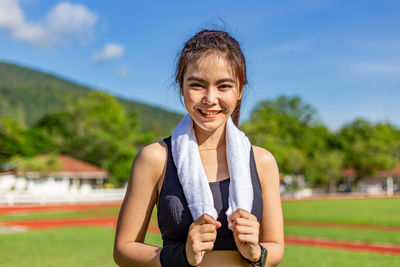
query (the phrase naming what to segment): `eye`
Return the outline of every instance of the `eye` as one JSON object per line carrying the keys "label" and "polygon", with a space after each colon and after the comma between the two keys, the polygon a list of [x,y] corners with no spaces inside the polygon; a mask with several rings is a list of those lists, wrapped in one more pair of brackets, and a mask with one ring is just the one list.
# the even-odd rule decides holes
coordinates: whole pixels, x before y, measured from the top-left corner
{"label": "eye", "polygon": [[219,86],[219,89],[224,90],[226,90],[232,88],[232,85],[228,84],[221,84],[223,85]]}
{"label": "eye", "polygon": [[198,83],[193,83],[188,86],[196,88],[201,88],[202,86]]}

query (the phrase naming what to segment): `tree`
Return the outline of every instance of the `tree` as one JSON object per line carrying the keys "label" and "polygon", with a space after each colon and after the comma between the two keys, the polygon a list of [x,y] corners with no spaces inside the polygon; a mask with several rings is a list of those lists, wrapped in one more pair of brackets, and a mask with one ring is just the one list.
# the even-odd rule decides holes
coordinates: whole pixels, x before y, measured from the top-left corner
{"label": "tree", "polygon": [[261,146],[272,152],[276,158],[282,172],[287,173],[303,173],[309,148],[313,147],[316,140],[309,129],[310,128],[318,125],[315,109],[309,105],[302,102],[299,97],[293,97],[281,96],[274,100],[267,100],[260,103],[252,113],[251,120],[242,126],[254,144]]}
{"label": "tree", "polygon": [[48,171],[57,171],[61,169],[61,165],[58,159],[58,155],[52,154],[54,155],[43,155],[35,157],[23,157],[16,155],[10,158],[10,162],[15,169],[22,172],[37,172],[43,174]]}
{"label": "tree", "polygon": [[8,118],[0,118],[0,163],[5,163],[7,159],[14,155],[31,156],[35,154],[32,147],[28,141],[27,143],[26,132],[23,126],[20,125],[16,122]]}
{"label": "tree", "polygon": [[316,110],[311,106],[303,102],[300,97],[293,97],[281,96],[274,100],[268,100],[261,102],[253,112],[250,121],[243,125],[244,130],[255,145],[258,145],[267,149],[274,155],[279,165],[280,171],[287,174],[304,174],[307,180],[314,184],[331,184],[331,190],[334,190],[334,186],[342,168],[343,160],[343,156],[341,152],[333,148],[334,137],[326,126],[321,123],[317,116]]}
{"label": "tree", "polygon": [[308,160],[307,167],[305,170],[305,174],[308,179],[312,181],[315,185],[328,183],[329,187],[328,189],[330,193],[336,192],[336,181],[340,174],[343,168],[344,158],[344,153],[338,150],[325,150],[327,151],[322,151],[316,154]]}
{"label": "tree", "polygon": [[363,119],[359,118],[344,126],[337,135],[338,145],[345,152],[346,158],[346,167],[352,167],[358,172],[359,176],[370,175],[374,175],[379,171],[393,168],[398,160],[400,159],[400,131],[392,125],[388,123],[381,123],[373,124]]}
{"label": "tree", "polygon": [[93,92],[88,97],[82,98],[77,102],[71,105],[70,109],[64,112],[46,116],[36,123],[32,132],[42,137],[48,141],[49,146],[53,151],[43,148],[49,152],[53,152],[64,153],[89,162],[101,167],[110,172],[114,181],[117,182],[127,181],[129,178],[129,171],[132,161],[138,150],[138,146],[143,142],[148,142],[148,136],[139,135],[138,128],[137,116],[135,112],[127,113],[124,106],[119,103],[115,97],[101,92]]}

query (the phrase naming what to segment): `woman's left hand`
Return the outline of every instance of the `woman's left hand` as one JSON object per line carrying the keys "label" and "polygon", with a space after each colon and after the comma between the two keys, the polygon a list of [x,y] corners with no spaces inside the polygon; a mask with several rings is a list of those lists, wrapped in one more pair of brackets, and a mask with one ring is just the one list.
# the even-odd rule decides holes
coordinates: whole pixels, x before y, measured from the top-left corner
{"label": "woman's left hand", "polygon": [[231,229],[233,232],[235,242],[239,251],[242,256],[248,259],[253,262],[259,260],[261,253],[261,249],[259,245],[259,224],[256,217],[252,214],[242,209],[238,209],[230,215],[230,220],[232,223]]}

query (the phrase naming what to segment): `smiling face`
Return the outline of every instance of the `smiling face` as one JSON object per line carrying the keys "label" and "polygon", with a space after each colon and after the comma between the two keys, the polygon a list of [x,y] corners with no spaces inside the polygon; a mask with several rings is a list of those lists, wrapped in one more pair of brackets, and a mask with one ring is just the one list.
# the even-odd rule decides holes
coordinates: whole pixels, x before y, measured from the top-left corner
{"label": "smiling face", "polygon": [[239,99],[241,98],[241,92],[238,81],[233,73],[230,63],[222,56],[215,53],[202,55],[196,62],[188,63],[183,79],[183,85],[181,89],[181,93],[184,98],[184,102],[186,109],[194,122],[195,131],[202,130],[209,132],[213,132],[219,129],[223,130],[226,122],[233,112]]}

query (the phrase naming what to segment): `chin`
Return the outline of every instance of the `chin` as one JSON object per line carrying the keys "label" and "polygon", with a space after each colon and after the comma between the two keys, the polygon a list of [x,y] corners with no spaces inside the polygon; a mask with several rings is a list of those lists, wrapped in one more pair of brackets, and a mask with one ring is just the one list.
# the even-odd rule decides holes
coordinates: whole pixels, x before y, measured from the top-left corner
{"label": "chin", "polygon": [[188,112],[196,126],[199,128],[205,131],[210,132],[214,132],[218,129],[225,126],[226,123],[230,115],[229,112],[227,114],[226,111],[220,113],[215,116],[208,116],[204,114],[202,114],[197,108],[193,108],[193,112]]}
{"label": "chin", "polygon": [[194,122],[199,129],[209,132],[214,132],[225,125],[226,121],[227,120],[221,121],[211,121],[207,122],[194,120]]}

